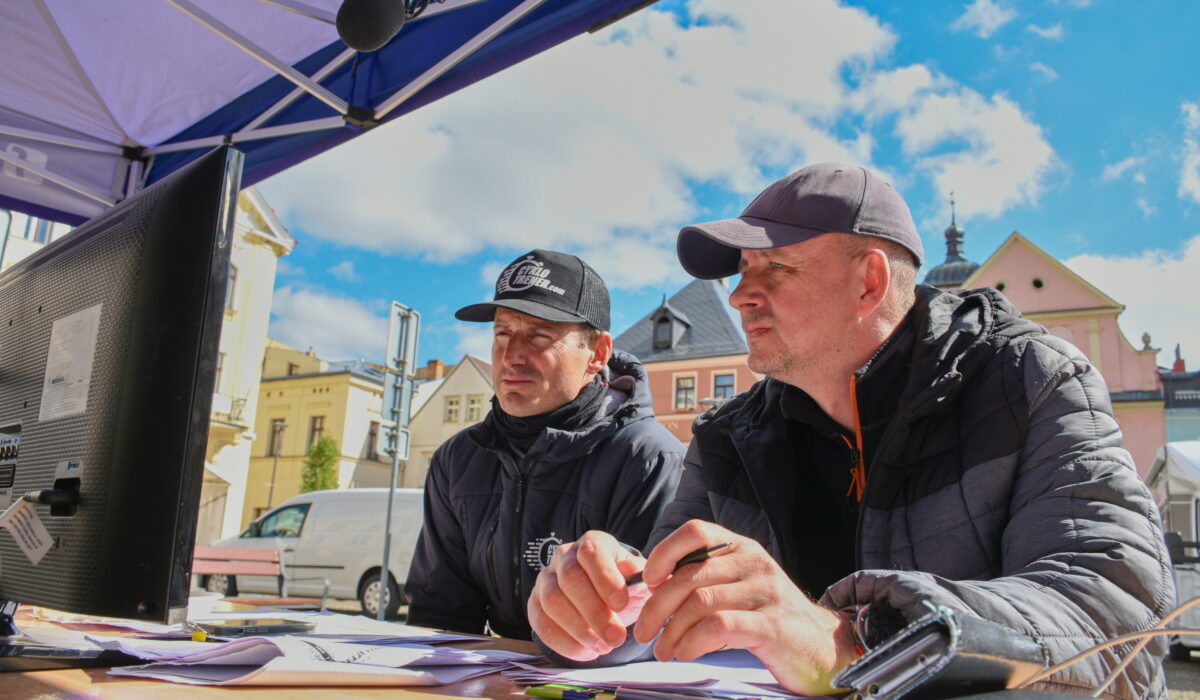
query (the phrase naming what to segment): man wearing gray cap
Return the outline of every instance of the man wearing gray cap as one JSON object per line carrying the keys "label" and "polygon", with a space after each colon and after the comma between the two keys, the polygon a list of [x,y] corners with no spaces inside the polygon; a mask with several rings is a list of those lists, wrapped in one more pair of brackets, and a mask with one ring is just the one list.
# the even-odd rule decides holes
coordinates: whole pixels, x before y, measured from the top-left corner
{"label": "man wearing gray cap", "polygon": [[[559,549],[528,603],[533,630],[544,645],[576,661],[595,659],[620,646],[653,643],[655,657],[685,660],[728,646],[752,650],[786,688],[801,694],[828,694],[839,670],[936,605],[989,620],[1038,645],[1046,665],[1057,664],[1109,637],[1152,627],[1172,605],[1174,593],[1155,506],[1122,445],[1103,380],[1077,349],[1027,320],[995,289],[948,292],[913,284],[924,251],[905,202],[890,186],[861,167],[828,163],[803,168],[768,187],[738,218],[685,227],[677,240],[683,268],[700,279],[742,275],[729,301],[740,313],[750,349],[748,365],[768,378],[697,420],[677,497],[659,520],[644,560],[607,533],[593,532]],[[1117,677],[1107,691],[1121,698],[1162,694],[1161,642],[1155,642]],[[1049,678],[1039,688],[1082,693],[1098,685],[1114,670],[1119,658],[1100,653]],[[628,594],[621,577],[643,568],[649,600]],[[727,544],[702,561],[677,568],[676,563],[693,550]],[[642,604],[630,639],[620,621]]]}
{"label": "man wearing gray cap", "polygon": [[609,531],[634,547],[643,547],[657,518],[674,496],[681,469],[684,447],[654,418],[647,371],[634,356],[612,349],[608,288],[598,274],[578,257],[552,251],[534,250],[517,258],[499,274],[493,301],[467,306],[455,313],[460,320],[493,324],[492,368],[494,395],[491,410],[482,422],[459,432],[435,451],[426,480],[424,526],[414,554],[405,591],[410,600],[408,623],[476,634],[489,630],[506,637],[530,638],[525,604],[538,572],[548,563],[556,547],[593,529]]}

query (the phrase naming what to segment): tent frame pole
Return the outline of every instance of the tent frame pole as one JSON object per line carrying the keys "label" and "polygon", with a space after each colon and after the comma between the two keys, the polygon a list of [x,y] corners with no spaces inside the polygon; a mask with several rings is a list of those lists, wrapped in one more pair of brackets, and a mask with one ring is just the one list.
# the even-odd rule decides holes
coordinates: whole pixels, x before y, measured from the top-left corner
{"label": "tent frame pole", "polygon": [[529,13],[545,2],[545,0],[525,0],[521,4],[515,7],[427,70],[375,109],[375,119],[380,120],[429,84],[496,37]]}
{"label": "tent frame pole", "polygon": [[113,155],[119,155],[124,152],[122,148],[106,142],[94,142],[81,139],[38,132],[0,124],[0,134],[27,140],[53,144],[83,150]]}
{"label": "tent frame pole", "polygon": [[348,113],[348,103],[279,59],[265,49],[195,5],[191,0],[165,0],[169,3],[212,31],[240,48],[248,54],[327,105],[343,116]]}
{"label": "tent frame pole", "polygon": [[235,132],[230,135],[220,135],[172,143],[168,143],[145,149],[145,154],[154,155],[216,146],[229,142],[234,144],[247,141],[340,128],[346,125],[342,117],[329,117],[326,118],[253,130]]}
{"label": "tent frame pole", "polygon": [[[242,132],[254,130],[273,117],[305,93],[302,88],[297,88],[243,127]],[[318,82],[322,80],[356,54],[355,50],[347,49],[312,76],[312,80]]]}
{"label": "tent frame pole", "polygon": [[113,206],[116,202],[112,197],[97,193],[67,177],[53,173],[45,169],[31,164],[0,149],[0,161],[5,162],[69,189],[81,195],[97,201],[109,207]]}

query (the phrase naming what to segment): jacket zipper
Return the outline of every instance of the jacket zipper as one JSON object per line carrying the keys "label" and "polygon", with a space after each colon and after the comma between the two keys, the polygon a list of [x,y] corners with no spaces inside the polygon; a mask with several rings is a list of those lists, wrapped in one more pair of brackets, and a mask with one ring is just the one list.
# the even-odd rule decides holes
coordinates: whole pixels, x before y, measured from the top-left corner
{"label": "jacket zipper", "polygon": [[513,580],[513,588],[514,604],[520,607],[521,601],[521,588],[522,572],[520,565],[521,536],[523,529],[523,513],[526,491],[526,470],[522,469],[518,471],[517,486],[517,499],[514,514],[514,525],[512,537],[512,569],[514,573]]}
{"label": "jacket zipper", "polygon": [[[862,559],[862,531],[865,512],[865,508],[860,501],[855,534],[855,562],[856,570],[862,570],[864,566]],[[900,422],[893,420],[877,444],[877,452],[882,453],[896,431],[896,427]],[[905,423],[912,424],[921,413],[920,408],[901,417]],[[870,481],[864,482],[863,500],[865,500]],[[922,409],[926,404],[921,405]]]}

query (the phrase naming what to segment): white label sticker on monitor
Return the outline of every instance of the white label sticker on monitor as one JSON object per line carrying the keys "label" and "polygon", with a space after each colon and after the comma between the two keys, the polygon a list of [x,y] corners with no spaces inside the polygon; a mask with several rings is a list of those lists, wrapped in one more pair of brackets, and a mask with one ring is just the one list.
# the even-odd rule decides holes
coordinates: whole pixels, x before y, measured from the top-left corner
{"label": "white label sticker on monitor", "polygon": [[37,514],[34,504],[24,500],[19,500],[0,515],[0,528],[6,529],[13,537],[21,550],[36,567],[52,545],[53,541],[48,531]]}
{"label": "white label sticker on monitor", "polygon": [[38,421],[44,421],[84,414],[86,409],[99,326],[102,304],[97,305],[54,321],[49,347]]}

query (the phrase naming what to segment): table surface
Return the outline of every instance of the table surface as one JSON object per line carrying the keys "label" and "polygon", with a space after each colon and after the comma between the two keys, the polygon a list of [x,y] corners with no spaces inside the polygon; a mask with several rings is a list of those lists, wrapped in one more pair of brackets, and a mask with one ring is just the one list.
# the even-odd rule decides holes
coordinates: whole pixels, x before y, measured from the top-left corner
{"label": "table surface", "polygon": [[[341,687],[301,687],[287,686],[265,687],[241,686],[225,687],[184,685],[149,679],[109,676],[106,668],[0,673],[0,698],[20,698],[24,700],[59,700],[83,698],[111,698],[157,700],[161,698],[227,698],[235,694],[243,697],[292,699],[353,697],[358,698],[410,698],[438,696],[472,698],[503,698],[517,695],[523,697],[523,686],[512,683],[499,672],[453,684],[434,686]],[[495,638],[480,638],[479,642],[458,642],[450,645],[463,648],[494,648],[527,653],[538,653],[534,644],[525,641]],[[18,613],[18,624],[23,628],[33,628],[47,623],[40,623]]]}

